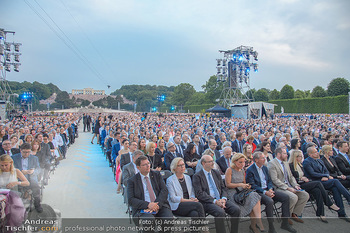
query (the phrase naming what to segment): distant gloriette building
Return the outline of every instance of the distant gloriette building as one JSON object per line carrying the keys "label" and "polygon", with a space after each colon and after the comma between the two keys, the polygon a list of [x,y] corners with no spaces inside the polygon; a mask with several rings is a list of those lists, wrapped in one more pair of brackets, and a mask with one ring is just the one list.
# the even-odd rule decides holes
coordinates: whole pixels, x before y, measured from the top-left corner
{"label": "distant gloriette building", "polygon": [[105,91],[103,90],[95,90],[92,88],[86,88],[82,89],[72,89],[72,95],[105,95]]}

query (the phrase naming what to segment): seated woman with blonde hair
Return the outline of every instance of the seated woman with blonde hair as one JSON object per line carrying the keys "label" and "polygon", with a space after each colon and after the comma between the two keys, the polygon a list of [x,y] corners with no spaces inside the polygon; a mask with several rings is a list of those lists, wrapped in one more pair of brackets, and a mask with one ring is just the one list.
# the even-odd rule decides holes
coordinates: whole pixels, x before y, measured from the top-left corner
{"label": "seated woman with blonde hair", "polygon": [[314,181],[309,180],[308,178],[304,176],[304,169],[302,164],[303,158],[303,154],[301,150],[293,150],[288,161],[292,174],[300,186],[300,187],[313,196],[316,202],[317,207],[316,212],[316,216],[319,217],[320,221],[327,223],[326,217],[325,216],[324,205],[328,206],[328,208],[335,211],[339,211],[339,207],[335,205],[329,197],[327,192],[321,182],[316,180]]}
{"label": "seated woman with blonde hair", "polygon": [[[250,189],[251,185],[246,183],[245,177],[245,173],[244,169],[246,158],[242,153],[237,153],[232,156],[231,161],[230,168],[227,169],[225,175],[225,182],[228,189],[228,199],[234,202],[234,197],[235,193],[242,191],[245,189]],[[245,216],[249,215],[251,220],[250,229],[252,231],[255,233],[259,232],[257,225],[261,231],[264,231],[264,227],[261,220],[261,206],[260,202],[261,198],[259,194],[252,190],[246,198],[244,206],[237,203],[241,210],[241,217],[245,217]]]}
{"label": "seated woman with blonde hair", "polygon": [[29,186],[30,183],[19,169],[15,169],[13,160],[9,155],[5,154],[0,156],[0,205],[2,208],[5,204],[7,208],[4,208],[4,212],[5,216],[1,216],[2,218],[6,218],[7,226],[20,226],[24,219],[25,213],[25,209],[23,203],[21,199],[16,191],[18,191],[18,186]]}

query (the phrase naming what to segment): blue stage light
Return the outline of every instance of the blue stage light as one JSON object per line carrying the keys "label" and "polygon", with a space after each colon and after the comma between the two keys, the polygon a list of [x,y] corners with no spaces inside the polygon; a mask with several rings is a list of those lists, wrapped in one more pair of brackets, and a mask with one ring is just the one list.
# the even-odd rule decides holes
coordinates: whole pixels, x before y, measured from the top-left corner
{"label": "blue stage light", "polygon": [[242,61],[243,59],[243,55],[239,55],[239,61]]}

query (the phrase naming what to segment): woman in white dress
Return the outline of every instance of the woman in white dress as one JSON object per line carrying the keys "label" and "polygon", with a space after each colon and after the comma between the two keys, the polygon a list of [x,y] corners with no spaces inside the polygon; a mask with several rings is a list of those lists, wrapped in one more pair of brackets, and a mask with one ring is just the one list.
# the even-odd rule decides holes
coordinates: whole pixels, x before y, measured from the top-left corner
{"label": "woman in white dress", "polygon": [[1,218],[4,218],[7,226],[20,226],[24,219],[25,213],[25,209],[23,203],[21,199],[17,194],[18,186],[29,186],[29,182],[20,170],[14,168],[13,161],[9,155],[5,154],[0,156],[0,214]]}
{"label": "woman in white dress", "polygon": [[[18,191],[17,190],[17,186],[29,186],[30,183],[19,169],[15,169],[14,166],[12,158],[8,155],[1,155],[0,158],[0,188],[3,189],[9,189]],[[17,180],[19,179],[20,181]]]}

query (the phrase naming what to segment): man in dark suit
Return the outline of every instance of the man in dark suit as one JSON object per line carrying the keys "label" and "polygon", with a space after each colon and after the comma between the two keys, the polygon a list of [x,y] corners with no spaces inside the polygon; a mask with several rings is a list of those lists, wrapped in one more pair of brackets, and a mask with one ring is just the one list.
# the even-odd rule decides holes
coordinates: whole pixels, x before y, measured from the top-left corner
{"label": "man in dark suit", "polygon": [[67,135],[66,135],[64,127],[61,127],[60,130],[60,135],[63,141],[63,145],[61,147],[62,155],[65,160],[66,157],[67,148],[68,140]]}
{"label": "man in dark suit", "polygon": [[296,230],[289,225],[288,220],[290,216],[289,196],[282,192],[273,190],[273,184],[268,172],[267,166],[264,166],[266,159],[262,152],[255,152],[253,156],[254,164],[247,169],[246,176],[246,182],[251,184],[251,188],[255,190],[261,197],[261,203],[266,206],[265,210],[269,225],[269,233],[275,233],[276,231],[273,224],[273,208],[274,202],[282,202],[282,223],[281,228],[286,230],[290,232],[296,232]]}
{"label": "man in dark suit", "polygon": [[262,142],[260,141],[258,132],[254,131],[256,132],[253,132],[254,139],[253,143],[257,146]]}
{"label": "man in dark suit", "polygon": [[339,153],[339,149],[337,143],[340,141],[338,140],[340,139],[336,138],[332,140],[333,157],[336,157]]}
{"label": "man in dark suit", "polygon": [[203,138],[203,131],[204,130],[201,129],[197,130],[197,135],[198,133],[200,143],[203,147],[203,150],[204,148],[207,143],[206,139],[205,138],[204,136]]}
{"label": "man in dark suit", "polygon": [[235,139],[232,143],[232,151],[236,152],[237,153],[243,153],[243,134],[241,132],[237,132],[236,135],[236,141]]}
{"label": "man in dark suit", "polygon": [[0,149],[0,155],[7,154],[11,156],[16,154],[20,153],[20,150],[16,148],[11,148],[11,144],[10,140],[5,140],[4,142],[3,140],[2,147]]}
{"label": "man in dark suit", "polygon": [[86,119],[87,117],[86,125],[87,123],[87,131],[90,132],[91,130],[91,124],[92,120],[90,115],[87,115]]}
{"label": "man in dark suit", "polygon": [[170,142],[167,145],[167,151],[169,151],[164,154],[164,158],[165,170],[170,170],[170,165],[173,159],[177,157],[182,157],[182,158],[184,157],[180,155],[182,154],[177,153],[176,148],[174,143]]}
{"label": "man in dark suit", "polygon": [[7,134],[3,136],[3,140],[2,141],[6,140],[10,140],[10,138],[14,132],[14,129],[13,128],[9,128],[8,131],[8,133]]}
{"label": "man in dark suit", "polygon": [[192,140],[196,148],[196,153],[201,156],[204,151],[204,144],[203,146],[200,142],[200,138],[198,134],[196,134],[194,135]]}
{"label": "man in dark suit", "polygon": [[320,159],[319,154],[315,146],[307,148],[307,152],[309,157],[304,160],[303,165],[305,173],[305,176],[311,180],[320,180],[326,190],[332,191],[334,199],[336,204],[340,209],[338,212],[338,216],[342,219],[347,220],[345,221],[350,222],[350,218],[346,215],[343,202],[341,195],[342,195],[346,198],[349,203],[350,201],[350,194],[348,190],[342,185],[338,179],[335,179],[331,176],[330,176],[328,171],[322,160]]}
{"label": "man in dark suit", "polygon": [[[136,175],[130,178],[127,183],[127,192],[129,204],[132,208],[132,212],[134,219],[135,224],[139,225],[139,219],[146,219],[152,224],[143,224],[144,227],[148,228],[148,232],[154,232],[155,217],[169,218],[170,221],[173,217],[173,215],[170,206],[167,199],[168,195],[168,191],[160,173],[156,171],[150,171],[150,162],[146,156],[141,155],[135,162],[136,166],[139,171]],[[163,228],[167,226],[165,226],[163,225],[161,231],[167,231]]]}
{"label": "man in dark suit", "polygon": [[40,175],[43,179],[44,184],[47,185],[48,183],[48,176],[51,165],[52,154],[51,153],[49,145],[44,142],[43,141],[43,135],[40,131],[40,133],[37,133],[35,137],[40,143],[41,147],[40,151],[37,152],[36,156],[37,156],[39,160],[39,164],[41,168],[41,175]]}
{"label": "man in dark suit", "polygon": [[222,148],[222,144],[227,140],[226,137],[225,133],[223,132],[222,131],[219,135],[219,139],[217,140],[217,144],[218,144],[216,148],[217,150],[221,150]]}
{"label": "man in dark suit", "polygon": [[87,131],[86,130],[87,124],[87,115],[84,113],[82,118],[83,122],[83,132]]}
{"label": "man in dark suit", "polygon": [[179,155],[180,153],[182,158],[184,157],[184,151],[185,149],[183,145],[181,145],[181,137],[178,135],[177,134],[174,138],[174,142],[176,151]]}
{"label": "man in dark suit", "polygon": [[230,147],[225,147],[223,150],[223,156],[216,160],[216,162],[219,166],[223,174],[225,174],[227,168],[230,167],[230,162],[232,154],[232,148]]}
{"label": "man in dark suit", "polygon": [[339,152],[337,156],[335,156],[335,159],[340,170],[345,176],[350,175],[350,158],[348,154],[347,154],[349,150],[349,146],[347,142],[343,141],[339,141],[337,144],[338,150]]}
{"label": "man in dark suit", "polygon": [[316,144],[317,148],[321,148],[320,142],[322,141],[319,139],[319,135],[320,135],[318,131],[316,129],[313,133],[313,141],[312,142]]}
{"label": "man in dark suit", "polygon": [[130,144],[129,148],[129,152],[121,155],[120,164],[121,169],[123,169],[124,166],[132,161],[132,155],[137,149],[137,143],[136,141],[132,141]]}
{"label": "man in dark suit", "polygon": [[23,173],[30,183],[28,187],[32,190],[34,199],[34,206],[36,210],[40,213],[43,212],[43,208],[41,207],[40,200],[40,188],[39,186],[37,177],[39,172],[39,162],[37,157],[33,155],[29,154],[31,153],[31,145],[28,143],[23,143],[20,148],[20,153],[17,154],[12,156],[12,158],[14,162],[14,166],[18,169]]}
{"label": "man in dark suit", "polygon": [[213,151],[214,155],[214,160],[216,160],[220,158],[221,156],[220,152],[216,149],[217,145],[217,143],[214,139],[210,139],[208,145],[210,150],[211,149]]}
{"label": "man in dark suit", "polygon": [[283,136],[279,133],[277,133],[273,139],[271,143],[271,151],[274,152],[277,147],[277,143],[279,142],[279,139]]}
{"label": "man in dark suit", "polygon": [[[309,136],[306,137],[306,140],[304,144],[302,144],[301,149],[304,155],[307,154],[307,148],[310,142],[311,143],[312,143],[313,137],[309,135]],[[305,157],[307,157],[306,155]]]}
{"label": "man in dark suit", "polygon": [[193,176],[193,185],[195,193],[196,198],[201,202],[204,208],[205,212],[215,217],[215,224],[216,232],[224,233],[226,232],[224,219],[225,213],[229,214],[233,218],[230,218],[231,222],[231,233],[238,233],[238,229],[240,212],[240,208],[234,203],[228,200],[227,199],[227,189],[224,184],[221,176],[218,171],[213,170],[214,165],[214,161],[212,157],[208,155],[203,155],[201,162],[203,167],[204,168]]}

